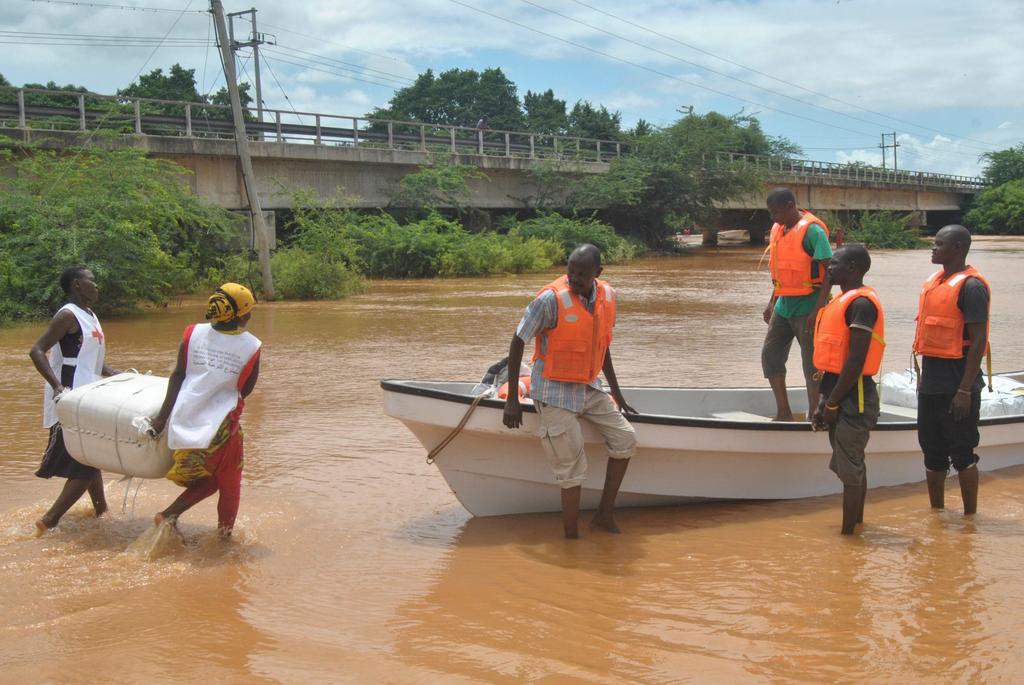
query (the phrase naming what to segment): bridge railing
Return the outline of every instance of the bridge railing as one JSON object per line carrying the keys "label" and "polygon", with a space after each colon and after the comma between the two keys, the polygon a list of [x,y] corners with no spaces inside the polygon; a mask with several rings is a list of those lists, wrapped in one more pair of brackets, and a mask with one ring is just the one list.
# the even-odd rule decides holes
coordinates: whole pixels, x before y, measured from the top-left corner
{"label": "bridge railing", "polygon": [[[628,152],[628,142],[587,138],[446,125],[264,108],[262,121],[257,121],[257,110],[245,109],[247,135],[255,141],[414,151],[512,158],[607,162]],[[125,96],[108,96],[85,92],[6,87],[0,86],[0,127],[89,132],[103,130],[140,135],[154,135],[232,139],[234,134],[230,106]]]}
{"label": "bridge railing", "polygon": [[975,192],[988,186],[984,178],[904,170],[885,169],[857,164],[845,164],[737,153],[720,152],[715,154],[715,162],[719,164],[741,164],[751,166],[777,176],[804,179],[873,183],[886,183],[921,187],[954,189]]}
{"label": "bridge railing", "polygon": [[[258,121],[256,109],[245,110],[247,134],[254,141],[429,152],[492,157],[607,162],[631,152],[629,142],[435,124],[264,108],[264,121]],[[0,127],[88,132],[103,130],[129,134],[233,139],[234,131],[229,106],[204,103],[121,96],[107,96],[94,93],[0,86]],[[741,163],[783,177],[821,181],[887,183],[908,186],[974,191],[987,187],[983,178],[912,171],[881,169],[876,167],[725,152],[716,153],[713,161],[721,165]]]}

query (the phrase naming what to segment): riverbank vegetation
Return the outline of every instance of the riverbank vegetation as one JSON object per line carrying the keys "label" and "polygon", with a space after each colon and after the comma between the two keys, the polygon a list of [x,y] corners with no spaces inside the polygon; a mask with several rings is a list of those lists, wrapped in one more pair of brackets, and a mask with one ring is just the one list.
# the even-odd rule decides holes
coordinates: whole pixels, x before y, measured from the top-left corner
{"label": "riverbank vegetation", "polygon": [[975,196],[964,219],[964,223],[975,232],[983,234],[999,234],[1024,235],[1024,142],[1015,147],[997,152],[986,153],[983,157],[986,161],[984,177],[993,185]]}
{"label": "riverbank vegetation", "polygon": [[101,311],[125,309],[140,303],[163,304],[171,294],[191,290],[209,271],[219,269],[225,256],[241,251],[242,218],[196,198],[183,178],[184,169],[170,162],[146,157],[143,151],[134,149],[111,151],[95,148],[67,151],[63,155],[37,148],[28,153],[23,149],[0,148],[0,164],[14,168],[14,176],[4,179],[0,200],[0,322],[49,315],[65,300],[58,283],[60,272],[69,265],[85,264],[95,272],[101,288]]}
{"label": "riverbank vegetation", "polygon": [[911,214],[889,211],[840,212],[824,212],[822,218],[828,225],[833,236],[841,235],[844,243],[860,243],[870,248],[881,249],[915,249],[923,247],[929,244],[921,237],[919,228],[911,225]]}

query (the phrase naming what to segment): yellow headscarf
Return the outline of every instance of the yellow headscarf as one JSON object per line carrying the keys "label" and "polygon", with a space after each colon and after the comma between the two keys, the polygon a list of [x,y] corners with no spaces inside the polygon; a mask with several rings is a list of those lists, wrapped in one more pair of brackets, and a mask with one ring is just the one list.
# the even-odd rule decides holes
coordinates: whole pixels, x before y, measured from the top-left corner
{"label": "yellow headscarf", "polygon": [[226,323],[246,315],[252,310],[255,303],[254,297],[249,289],[242,285],[230,282],[222,285],[209,297],[206,318],[216,323]]}

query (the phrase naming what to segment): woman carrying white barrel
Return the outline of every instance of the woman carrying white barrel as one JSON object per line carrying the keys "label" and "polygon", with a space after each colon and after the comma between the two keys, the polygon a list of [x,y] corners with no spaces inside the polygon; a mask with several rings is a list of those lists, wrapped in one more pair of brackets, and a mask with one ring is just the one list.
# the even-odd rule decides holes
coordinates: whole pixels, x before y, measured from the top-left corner
{"label": "woman carrying white barrel", "polygon": [[213,323],[189,325],[185,330],[163,405],[151,424],[156,435],[168,430],[168,446],[174,450],[174,465],[165,477],[187,488],[169,507],[155,516],[154,521],[158,526],[165,521],[175,523],[179,515],[218,490],[218,527],[222,536],[230,536],[239,506],[243,456],[243,444],[240,421],[245,399],[252,391],[258,379],[261,341],[246,330],[255,301],[250,289],[235,283],[225,283],[210,297],[206,318]]}
{"label": "woman carrying white barrel", "polygon": [[35,523],[38,536],[57,526],[61,518],[85,492],[89,492],[96,515],[100,517],[107,509],[102,476],[99,470],[76,461],[66,449],[56,410],[57,399],[63,392],[117,373],[105,364],[105,339],[100,322],[91,308],[98,300],[99,292],[93,272],[81,265],[64,269],[59,284],[69,300],[56,313],[46,330],[31,348],[29,356],[47,384],[44,390],[43,424],[50,432],[48,444],[36,476],[43,478],[60,477],[67,479],[61,493],[48,511]]}

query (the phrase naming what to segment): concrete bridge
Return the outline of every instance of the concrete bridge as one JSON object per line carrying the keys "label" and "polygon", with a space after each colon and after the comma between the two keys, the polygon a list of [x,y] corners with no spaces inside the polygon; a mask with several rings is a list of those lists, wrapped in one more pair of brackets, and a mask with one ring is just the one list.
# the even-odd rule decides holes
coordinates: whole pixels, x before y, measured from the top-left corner
{"label": "concrete bridge", "polygon": [[[504,131],[281,110],[265,109],[263,122],[252,109],[247,114],[252,156],[264,209],[289,209],[290,195],[282,187],[306,186],[321,198],[333,197],[340,188],[355,199],[355,207],[375,208],[390,204],[390,192],[403,176],[439,159],[479,167],[486,179],[471,182],[471,204],[482,209],[519,209],[544,190],[530,171],[544,166],[577,175],[605,173],[613,159],[631,153],[627,142]],[[59,149],[86,144],[141,148],[154,157],[168,159],[192,171],[189,180],[195,193],[227,209],[247,208],[227,108],[218,105],[0,87],[0,134],[29,145]],[[814,210],[890,210],[914,213],[914,221],[922,227],[955,220],[965,199],[985,186],[981,178],[882,169],[720,152],[706,163],[725,167],[737,164],[756,167],[767,180],[765,186],[787,185],[795,191],[801,206]],[[749,229],[752,241],[762,240],[769,223],[761,192],[724,202],[721,228]],[[102,129],[119,135],[95,136]]]}

